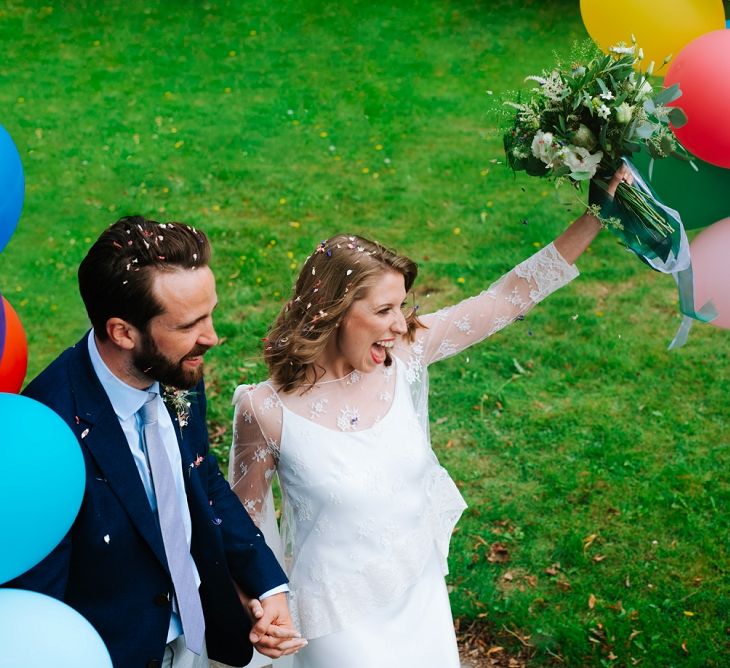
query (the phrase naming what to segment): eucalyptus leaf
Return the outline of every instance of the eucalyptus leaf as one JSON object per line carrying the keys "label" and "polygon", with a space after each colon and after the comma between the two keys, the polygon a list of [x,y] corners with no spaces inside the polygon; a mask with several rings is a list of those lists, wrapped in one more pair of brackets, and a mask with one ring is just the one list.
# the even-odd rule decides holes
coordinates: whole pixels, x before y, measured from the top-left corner
{"label": "eucalyptus leaf", "polygon": [[647,139],[652,136],[655,130],[655,126],[651,123],[646,121],[642,121],[637,124],[636,129],[636,133],[639,137],[643,139]]}
{"label": "eucalyptus leaf", "polygon": [[686,115],[682,109],[678,107],[672,107],[668,114],[669,121],[673,124],[675,128],[679,128],[686,124],[688,119]]}
{"label": "eucalyptus leaf", "polygon": [[653,102],[656,106],[664,106],[678,99],[683,95],[678,83],[676,83],[671,86],[660,91],[659,94],[654,97]]}

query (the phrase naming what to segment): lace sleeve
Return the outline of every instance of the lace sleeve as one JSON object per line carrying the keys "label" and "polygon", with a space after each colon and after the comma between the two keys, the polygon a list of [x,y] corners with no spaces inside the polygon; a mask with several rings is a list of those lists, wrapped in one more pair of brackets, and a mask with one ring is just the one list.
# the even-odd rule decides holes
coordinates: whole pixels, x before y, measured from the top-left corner
{"label": "lace sleeve", "polygon": [[[418,331],[417,339],[411,346],[411,362],[421,366],[446,358],[486,338],[527,313],[532,307],[580,274],[574,265],[569,265],[551,243],[529,258],[518,265],[480,294],[421,318],[428,329]],[[421,358],[414,361],[414,356]]]}
{"label": "lace sleeve", "polygon": [[270,488],[278,462],[282,420],[282,406],[277,394],[267,382],[257,386],[239,386],[234,394],[233,402],[235,406],[233,426],[233,441],[230,458],[229,480],[232,488],[256,524],[261,528],[271,497]]}

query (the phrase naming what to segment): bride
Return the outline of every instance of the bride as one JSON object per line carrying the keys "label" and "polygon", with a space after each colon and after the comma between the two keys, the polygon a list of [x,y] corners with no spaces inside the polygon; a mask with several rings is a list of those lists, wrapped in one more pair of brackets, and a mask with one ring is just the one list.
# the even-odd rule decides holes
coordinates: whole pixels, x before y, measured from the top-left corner
{"label": "bride", "polygon": [[[429,442],[427,395],[427,366],[481,341],[526,313],[530,308],[579,274],[573,264],[601,229],[598,220],[587,212],[549,245],[516,267],[485,291],[454,306],[424,316],[404,306],[418,271],[415,262],[376,243],[355,235],[339,235],[320,243],[302,268],[291,299],[282,309],[268,336],[264,354],[271,378],[256,386],[240,386],[234,395],[235,413],[230,475],[233,489],[271,544],[276,536],[271,482],[278,473],[282,495],[281,536],[283,562],[290,578],[292,617],[309,644],[292,658],[295,668],[402,668],[459,668],[459,659],[445,580],[450,533],[466,505],[448,474],[439,464]],[[631,175],[623,168],[613,176],[609,192]]]}

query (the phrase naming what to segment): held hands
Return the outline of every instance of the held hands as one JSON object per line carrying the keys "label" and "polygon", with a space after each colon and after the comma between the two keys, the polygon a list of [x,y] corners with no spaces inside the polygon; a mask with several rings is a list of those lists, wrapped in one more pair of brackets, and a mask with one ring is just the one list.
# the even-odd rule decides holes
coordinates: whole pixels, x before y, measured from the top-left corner
{"label": "held hands", "polygon": [[308,644],[295,629],[291,619],[285,593],[278,593],[261,600],[241,598],[254,624],[249,636],[250,641],[260,653],[272,658],[293,654]]}

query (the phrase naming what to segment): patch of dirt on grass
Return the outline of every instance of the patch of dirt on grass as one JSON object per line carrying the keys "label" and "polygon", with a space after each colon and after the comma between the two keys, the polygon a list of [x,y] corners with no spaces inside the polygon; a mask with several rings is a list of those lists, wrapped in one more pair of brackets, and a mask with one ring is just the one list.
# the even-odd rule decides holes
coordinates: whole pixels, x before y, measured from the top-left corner
{"label": "patch of dirt on grass", "polygon": [[511,634],[522,643],[522,648],[515,653],[512,647],[514,643],[510,643],[510,648],[506,648],[507,633],[502,633],[503,639],[501,643],[491,627],[480,620],[470,620],[456,619],[456,626],[460,657],[462,668],[526,668],[532,649],[526,638],[522,638],[517,634]]}

